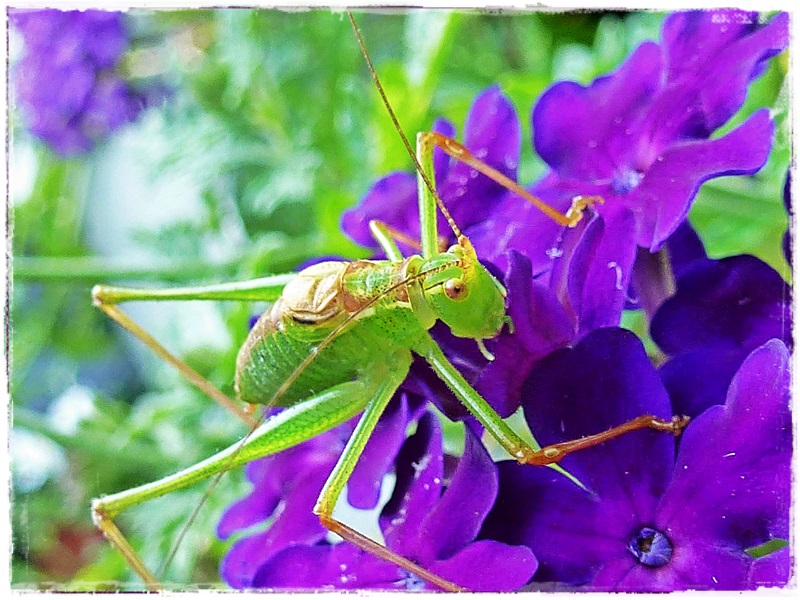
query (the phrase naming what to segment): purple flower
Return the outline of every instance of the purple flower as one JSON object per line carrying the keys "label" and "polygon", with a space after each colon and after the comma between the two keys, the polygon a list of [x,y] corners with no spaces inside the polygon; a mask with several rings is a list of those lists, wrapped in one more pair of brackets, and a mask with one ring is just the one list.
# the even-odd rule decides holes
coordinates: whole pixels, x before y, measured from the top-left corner
{"label": "purple flower", "polygon": [[[614,74],[598,79],[588,87],[566,82],[551,87],[538,102],[533,113],[534,142],[538,152],[558,176],[557,187],[567,194],[601,195],[607,202],[598,209],[611,228],[631,210],[635,218],[637,243],[655,252],[684,219],[700,184],[710,178],[734,174],[752,174],[763,166],[771,146],[773,126],[767,110],[758,111],[742,125],[719,139],[707,139],[742,105],[750,79],[761,72],[761,64],[788,44],[788,14],[782,13],[765,26],[757,26],[757,14],[725,11],[675,13],[665,20],[662,45],[644,42]],[[725,26],[719,19],[731,19],[742,14],[753,23],[746,27]]]}
{"label": "purple flower", "polygon": [[[789,355],[783,343],[773,339],[749,355],[732,382],[724,405],[712,406],[691,422],[682,435],[676,458],[673,439],[650,430],[631,433],[594,448],[568,456],[561,465],[582,480],[585,490],[553,471],[523,467],[510,462],[500,463],[500,493],[481,534],[512,544],[525,543],[541,562],[534,581],[560,583],[598,591],[673,591],[691,589],[737,590],[785,583],[788,555],[756,560],[746,551],[773,538],[787,538],[789,525],[792,444],[789,405]],[[591,434],[641,414],[670,415],[669,398],[637,337],[623,330],[608,329],[595,331],[573,349],[558,351],[540,363],[531,375],[525,412],[534,435],[544,444]]]}
{"label": "purple flower", "polygon": [[15,94],[31,132],[49,145],[61,156],[70,156],[90,150],[100,139],[136,117],[143,101],[114,70],[129,44],[123,21],[123,13],[96,10],[66,11],[48,10],[12,10],[9,17],[23,37],[25,48],[24,55],[13,71]]}
{"label": "purple flower", "polygon": [[[492,505],[497,491],[497,475],[495,466],[479,441],[468,431],[464,453],[445,490],[446,475],[440,428],[435,417],[426,413],[419,422],[416,433],[407,440],[397,457],[396,468],[397,480],[393,494],[380,515],[380,525],[387,547],[438,575],[476,591],[505,591],[517,589],[529,580],[536,568],[536,561],[528,548],[510,546],[489,540],[474,541],[482,522]],[[299,544],[287,547],[263,563],[256,555],[257,569],[252,585],[259,588],[318,589],[425,589],[431,585],[400,568],[347,543],[331,544],[324,542],[315,544]]]}
{"label": "purple flower", "polygon": [[[617,324],[630,295],[638,246],[655,253],[682,224],[702,182],[724,175],[751,174],[763,167],[771,147],[774,126],[765,108],[725,135],[711,140],[710,134],[726,122],[741,105],[750,81],[762,71],[764,63],[788,44],[787,14],[781,13],[766,25],[757,24],[755,14],[736,11],[676,13],[665,20],[662,44],[645,42],[611,75],[599,78],[587,87],[569,82],[556,83],[542,96],[533,110],[534,147],[552,170],[532,188],[533,193],[563,212],[577,195],[603,197],[606,203],[595,206],[597,216],[569,231],[529,206],[520,209],[521,199],[510,194],[499,202],[489,218],[472,232],[472,240],[482,257],[492,260],[491,244],[514,248],[531,259],[535,273],[545,273],[543,280],[577,319],[581,336],[595,328]],[[725,25],[746,20],[747,26]],[[633,296],[646,295],[637,289]]]}
{"label": "purple flower", "polygon": [[676,412],[695,416],[713,404],[723,404],[731,380],[748,354],[772,338],[780,339],[791,349],[792,339],[791,290],[781,276],[764,262],[752,256],[742,255],[716,260],[700,258],[684,269],[677,281],[677,293],[662,304],[651,322],[651,335],[658,345],[671,359],[661,367],[661,375]]}

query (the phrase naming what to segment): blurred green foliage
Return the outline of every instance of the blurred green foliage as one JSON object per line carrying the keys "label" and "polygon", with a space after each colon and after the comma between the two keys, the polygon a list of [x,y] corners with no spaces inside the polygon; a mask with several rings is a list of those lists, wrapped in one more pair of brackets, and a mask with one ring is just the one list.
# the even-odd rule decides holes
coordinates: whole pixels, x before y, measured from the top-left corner
{"label": "blurred green foliage", "polygon": [[[11,201],[12,205],[11,391],[16,434],[13,438],[13,585],[76,590],[130,588],[139,584],[120,557],[94,532],[89,513],[90,497],[131,487],[174,472],[236,441],[244,427],[189,386],[91,306],[89,291],[93,283],[186,284],[248,278],[290,270],[309,257],[331,254],[355,258],[366,254],[339,231],[341,211],[355,204],[376,178],[394,169],[411,169],[410,161],[378,97],[345,15],[325,10],[302,12],[231,10],[129,11],[132,46],[124,64],[129,77],[142,87],[158,82],[170,90],[166,100],[87,156],[64,162],[26,134],[20,117],[12,113]],[[540,93],[555,80],[568,77],[585,83],[617,66],[642,39],[657,39],[662,16],[657,13],[500,13],[417,10],[358,14],[368,49],[406,134],[411,136],[442,115],[461,127],[475,94],[498,82],[515,104],[524,129],[520,181],[531,184],[544,170],[530,145],[530,111]],[[760,105],[774,105],[781,131],[769,166],[755,178],[723,180],[704,187],[691,217],[715,257],[746,248],[789,275],[778,244],[787,224],[781,196],[789,155],[785,78],[787,61],[778,61],[754,87],[742,115]],[[231,392],[235,356],[251,315],[264,307],[217,304],[196,309],[164,304],[130,308],[152,333],[227,393]],[[190,529],[163,579],[168,582],[218,585],[217,563],[225,547],[213,534],[221,509],[248,489],[241,472],[225,476]],[[204,489],[193,489],[136,508],[118,518],[122,528],[156,572]]]}

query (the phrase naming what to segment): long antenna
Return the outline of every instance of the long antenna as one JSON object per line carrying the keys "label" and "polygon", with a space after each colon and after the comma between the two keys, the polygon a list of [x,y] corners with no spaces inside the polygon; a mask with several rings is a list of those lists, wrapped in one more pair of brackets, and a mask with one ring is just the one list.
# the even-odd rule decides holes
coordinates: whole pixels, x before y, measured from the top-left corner
{"label": "long antenna", "polygon": [[418,173],[433,196],[437,205],[453,230],[456,237],[461,238],[462,234],[443,202],[437,193],[433,184],[423,169],[416,154],[403,130],[389,101],[372,62],[359,28],[351,11],[346,11],[362,53],[374,82],[377,88],[383,103],[407,151],[413,162]]}

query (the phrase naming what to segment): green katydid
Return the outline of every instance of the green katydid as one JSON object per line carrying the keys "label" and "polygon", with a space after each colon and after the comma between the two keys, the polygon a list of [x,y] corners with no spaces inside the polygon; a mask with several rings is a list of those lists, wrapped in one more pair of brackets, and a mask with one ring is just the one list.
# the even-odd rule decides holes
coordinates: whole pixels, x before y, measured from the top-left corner
{"label": "green katydid", "polygon": [[[511,322],[505,311],[505,290],[480,262],[468,238],[461,233],[433,187],[433,151],[436,146],[519,194],[565,226],[574,226],[595,198],[577,198],[567,215],[559,213],[469,153],[461,144],[433,132],[418,135],[416,153],[411,149],[378,80],[352,15],[351,22],[380,95],[418,171],[421,226],[420,255],[403,257],[396,243],[403,235],[380,221],[369,224],[388,260],[321,263],[295,274],[277,275],[244,282],[199,287],[151,290],[97,286],[92,291],[94,304],[174,366],[205,393],[252,425],[246,438],[211,457],[164,479],[94,500],[92,507],[94,521],[151,590],[160,584],[112,520],[123,511],[148,500],[219,475],[232,468],[291,447],[362,414],[357,427],[323,489],[314,511],[329,530],[443,589],[456,591],[462,588],[431,573],[333,518],[333,509],[384,408],[407,375],[413,353],[423,357],[496,441],[518,462],[534,465],[552,465],[571,452],[589,447],[629,431],[646,428],[678,433],[684,424],[680,419],[665,421],[647,415],[593,436],[536,450],[517,435],[451,364],[428,332],[437,320],[445,322],[456,336],[475,339],[479,345]],[[258,320],[239,352],[235,380],[237,399],[252,405],[283,406],[283,411],[261,423],[170,352],[118,308],[122,302],[196,299],[273,302],[272,307]],[[445,217],[459,242],[445,251],[439,247],[436,223],[438,212]]]}

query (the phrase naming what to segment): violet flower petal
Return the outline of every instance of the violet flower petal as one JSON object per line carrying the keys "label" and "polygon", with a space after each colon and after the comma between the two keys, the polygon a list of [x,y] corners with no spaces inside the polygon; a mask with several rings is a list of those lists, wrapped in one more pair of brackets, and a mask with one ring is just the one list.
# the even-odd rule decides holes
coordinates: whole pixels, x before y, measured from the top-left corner
{"label": "violet flower petal", "polygon": [[419,532],[427,537],[427,545],[432,555],[439,560],[450,558],[476,538],[482,523],[491,508],[497,493],[497,473],[495,465],[480,441],[466,428],[464,452],[452,477],[450,484],[419,525]]}
{"label": "violet flower petal", "polygon": [[492,540],[480,540],[470,544],[449,559],[435,562],[430,568],[431,571],[474,592],[506,592],[517,591],[530,580],[538,565],[533,553],[525,546],[511,546]]}
{"label": "violet flower petal", "polygon": [[655,252],[677,228],[687,215],[692,202],[701,184],[709,179],[720,176],[754,174],[766,163],[771,147],[774,127],[767,108],[756,112],[743,124],[723,137],[714,140],[689,142],[673,145],[664,151],[646,172],[637,188],[628,194],[627,204],[641,215],[638,243]]}
{"label": "violet flower petal", "polygon": [[290,547],[283,550],[259,568],[253,579],[253,587],[259,589],[279,589],[286,591],[349,589],[397,589],[402,586],[404,575],[400,568],[363,551],[357,547],[346,543],[310,546],[299,545]]}
{"label": "violet flower petal", "polygon": [[[693,117],[696,127],[692,137],[707,137],[716,129],[728,121],[743,104],[750,81],[760,74],[765,61],[783,50],[789,44],[788,13],[780,13],[764,26],[758,25],[758,13],[735,10],[690,11],[674,13],[665,20],[662,32],[663,42],[668,59],[667,91],[674,91],[682,88],[694,91],[694,98],[689,99],[689,107],[675,101],[675,94],[666,93],[662,94],[664,109],[671,103],[676,116],[681,111],[685,120],[688,111],[701,113]],[[666,117],[663,111],[660,117],[662,124]]]}
{"label": "violet flower petal", "polygon": [[430,509],[437,501],[441,492],[443,473],[443,462],[441,432],[438,422],[432,415],[426,414],[420,419],[416,432],[408,439],[398,455],[397,460],[395,489],[392,497],[383,509],[379,521],[387,546],[400,554],[425,566],[435,558],[428,547],[430,533],[421,526],[412,528],[405,523],[422,523]]}
{"label": "violet flower petal", "polygon": [[484,366],[475,382],[475,388],[503,418],[510,416],[520,405],[523,384],[529,371],[536,362],[557,348],[565,347],[575,337],[575,327],[553,293],[544,285],[533,279],[530,260],[513,249],[507,252],[508,267],[504,281],[507,291],[508,314],[514,325],[514,333],[505,330],[489,344],[495,359]]}
{"label": "violet flower petal", "polygon": [[792,573],[793,559],[791,553],[791,548],[787,546],[759,559],[755,560],[750,566],[748,577],[749,589],[758,589],[764,587],[783,587],[787,585],[791,579]]}
{"label": "violet flower petal", "polygon": [[[519,120],[511,102],[502,93],[499,86],[495,85],[478,95],[471,106],[465,123],[463,144],[478,158],[515,181],[521,146],[521,133]],[[483,222],[506,192],[504,187],[476,171],[461,161],[452,159],[452,165],[439,189],[440,195],[458,226],[465,231],[471,224]]]}
{"label": "violet flower petal", "polygon": [[350,505],[358,509],[371,509],[377,505],[384,476],[390,471],[396,456],[405,439],[406,431],[410,418],[407,398],[406,394],[396,394],[385,410],[355,467],[347,485],[347,498]]}
{"label": "violet flower petal", "polygon": [[702,263],[688,270],[678,281],[676,295],[662,305],[652,323],[651,334],[662,350],[671,355],[715,344],[726,343],[751,350],[774,337],[789,342],[791,337],[790,288],[768,264],[752,256],[741,255]]}
{"label": "violet flower petal", "polygon": [[620,155],[631,156],[635,149],[632,144],[634,140],[632,128],[661,85],[662,55],[659,46],[654,43],[643,43],[613,75],[599,78],[588,87],[569,82],[559,83],[548,89],[537,102],[532,115],[535,150],[563,180],[580,179],[593,183],[610,180],[621,162]]}
{"label": "violet flower petal", "polygon": [[419,239],[419,214],[416,198],[417,185],[415,177],[406,172],[396,172],[383,177],[376,182],[357,206],[344,212],[342,219],[342,230],[357,243],[370,248],[377,248],[378,245],[369,228],[369,221],[375,219],[400,229],[415,239]]}
{"label": "violet flower petal", "polygon": [[[532,370],[523,390],[525,416],[535,438],[543,445],[571,440],[602,431],[644,414],[651,414],[667,420],[672,416],[669,398],[639,339],[632,332],[615,328],[606,328],[593,331],[573,348],[558,350],[539,362]],[[649,494],[633,494],[630,481],[644,489],[655,490],[664,488],[673,456],[673,440],[661,433],[647,430],[626,434],[603,448],[586,450],[565,457],[560,464],[596,493],[619,494],[622,489],[632,494],[630,500],[635,507],[639,497],[646,498]],[[647,465],[642,462],[642,456],[647,456]]]}
{"label": "violet flower petal", "polygon": [[745,548],[768,541],[770,529],[789,517],[790,504],[792,431],[789,404],[789,355],[784,345],[778,340],[772,340],[748,356],[733,381],[724,406],[713,406],[694,420],[682,437],[674,478],[660,506],[657,525],[664,531],[674,530],[676,544],[686,539],[711,539]]}
{"label": "violet flower petal", "polygon": [[597,217],[591,221],[577,245],[570,261],[570,270],[568,284],[573,307],[577,314],[579,335],[584,335],[598,328],[618,325],[624,307],[636,254],[636,219],[629,210],[622,209],[609,214],[608,219]]}

